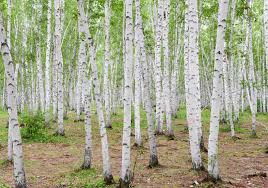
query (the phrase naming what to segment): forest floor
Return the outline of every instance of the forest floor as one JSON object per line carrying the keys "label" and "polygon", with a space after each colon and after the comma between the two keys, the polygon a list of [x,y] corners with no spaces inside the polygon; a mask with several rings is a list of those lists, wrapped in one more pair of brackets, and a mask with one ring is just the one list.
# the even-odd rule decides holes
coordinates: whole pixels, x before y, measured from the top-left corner
{"label": "forest floor", "polygon": [[[235,141],[231,139],[229,129],[227,125],[222,124],[220,128],[219,151],[219,159],[220,171],[222,182],[215,184],[211,182],[206,182],[206,173],[191,171],[191,160],[189,152],[188,131],[184,129],[186,124],[185,117],[185,111],[181,110],[178,114],[178,118],[173,120],[173,125],[175,136],[175,140],[170,140],[164,136],[158,136],[158,153],[161,166],[151,169],[148,168],[149,155],[149,148],[147,139],[146,120],[144,111],[142,115],[142,131],[144,147],[140,149],[133,147],[131,151],[132,161],[132,169],[134,173],[133,187],[139,187],[143,188],[148,187],[158,188],[167,187],[231,187],[252,187],[268,188],[268,178],[264,177],[268,170],[268,155],[265,150],[268,145],[268,134],[265,128],[268,124],[268,115],[258,114],[257,138],[250,138],[250,115],[247,111],[241,116],[239,124],[236,125],[236,130],[237,136],[241,138]],[[89,170],[81,170],[80,167],[83,161],[84,145],[84,122],[74,122],[75,113],[69,113],[69,119],[65,121],[65,136],[54,139],[51,142],[45,143],[24,140],[23,146],[24,152],[25,170],[28,184],[30,188],[45,188],[86,187],[84,188],[105,187],[102,177],[102,171],[101,148],[97,116],[94,110],[92,114],[93,138],[93,169]],[[110,156],[111,160],[112,171],[115,181],[118,182],[120,172],[121,160],[121,148],[123,116],[121,112],[120,114],[112,116],[112,123],[113,129],[108,130]],[[0,187],[12,187],[13,183],[12,166],[6,162],[7,146],[7,133],[6,122],[8,117],[6,113],[0,113],[0,137],[2,146],[0,150]],[[202,115],[205,143],[207,147],[209,124],[209,111],[205,110]],[[207,153],[202,154],[204,165],[207,169]],[[55,123],[48,131],[52,135],[56,127]],[[115,184],[107,187],[117,187]],[[134,142],[134,137],[132,137],[132,145]]]}

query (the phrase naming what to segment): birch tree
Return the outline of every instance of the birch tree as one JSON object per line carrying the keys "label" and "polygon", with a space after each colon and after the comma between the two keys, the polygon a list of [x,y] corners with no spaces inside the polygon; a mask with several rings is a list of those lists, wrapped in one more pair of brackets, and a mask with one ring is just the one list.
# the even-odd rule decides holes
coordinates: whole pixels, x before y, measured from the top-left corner
{"label": "birch tree", "polygon": [[106,113],[106,126],[107,128],[111,128],[111,124],[110,115],[111,114],[110,109],[110,94],[109,90],[110,86],[108,77],[109,73],[110,57],[110,21],[111,17],[110,12],[110,4],[111,4],[110,0],[106,0],[105,3],[105,55],[104,60],[105,58],[104,65],[104,81],[103,85],[104,91],[105,109]]}
{"label": "birch tree", "polygon": [[55,13],[55,61],[57,65],[56,69],[57,71],[57,100],[58,106],[57,104],[58,114],[58,128],[56,134],[64,136],[63,113],[63,61],[61,49],[61,5],[60,0],[56,0],[54,1]]}
{"label": "birch tree", "polygon": [[14,77],[14,66],[11,55],[9,47],[7,43],[7,40],[4,26],[3,22],[2,13],[0,10],[0,32],[1,52],[5,68],[5,74],[7,86],[7,107],[9,115],[9,125],[12,131],[12,137],[11,135],[13,147],[13,164],[15,183],[15,187],[18,188],[25,188],[27,187],[24,169],[23,158],[23,151],[19,125],[18,119],[17,108],[17,102],[16,100],[17,96],[16,85]]}
{"label": "birch tree", "polygon": [[255,84],[256,80],[255,75],[254,61],[253,56],[253,43],[252,34],[253,36],[252,29],[252,20],[251,16],[252,6],[252,1],[250,0],[248,0],[248,7],[249,5],[248,14],[248,25],[247,29],[248,39],[248,50],[249,68],[249,74],[248,79],[249,79],[248,98],[252,115],[252,136],[256,137],[256,122],[257,104],[257,90]]}
{"label": "birch tree", "polygon": [[103,170],[104,180],[106,184],[110,184],[113,183],[113,177],[111,172],[110,161],[108,145],[108,140],[106,131],[104,118],[101,100],[100,87],[100,83],[98,77],[98,72],[96,62],[96,53],[93,39],[91,37],[89,30],[89,26],[84,10],[84,1],[82,0],[78,0],[78,4],[79,16],[82,22],[82,30],[85,36],[86,41],[88,48],[89,46],[90,54],[90,61],[92,72],[93,85],[94,89],[95,98],[97,109],[98,116],[100,127],[100,134],[101,138],[102,152]]}
{"label": "birch tree", "polygon": [[198,61],[198,34],[199,28],[197,2],[196,0],[188,0],[188,6],[185,21],[185,36],[186,34],[185,43],[185,94],[186,100],[187,120],[189,132],[190,142],[190,146],[192,161],[192,167],[197,170],[203,167],[201,158],[200,149],[200,145],[202,136],[201,123],[201,115],[200,92],[199,68]]}
{"label": "birch tree", "polygon": [[157,130],[155,131],[159,134],[163,134],[163,123],[161,117],[162,107],[163,109],[162,102],[162,84],[161,80],[162,76],[161,63],[161,54],[162,34],[162,30],[163,10],[163,0],[159,0],[158,3],[157,20],[156,29],[156,33],[155,38],[156,36],[155,51],[155,67],[156,65],[155,72],[155,78],[156,98],[156,124]]}
{"label": "birch tree", "polygon": [[265,58],[266,64],[266,71],[268,71],[268,1],[266,0],[264,0],[264,15],[263,17],[264,21],[263,19],[264,23],[264,36],[265,52],[266,57],[265,55],[266,60]]}
{"label": "birch tree", "polygon": [[45,110],[45,121],[48,126],[50,119],[50,112],[51,98],[50,77],[50,63],[51,45],[51,16],[52,2],[53,1],[49,0],[48,1],[47,7],[48,5],[47,12],[47,32],[46,49],[46,61],[45,68],[46,66],[45,73],[45,87],[46,93]]}
{"label": "birch tree", "polygon": [[226,29],[226,24],[228,9],[229,0],[219,0],[218,26],[217,29],[216,47],[215,52],[215,60],[213,80],[213,89],[211,101],[211,109],[210,124],[210,128],[208,148],[208,172],[210,177],[216,180],[220,178],[219,174],[218,155],[218,143],[219,125],[220,107],[222,92],[222,81],[223,61],[225,50],[224,46]]}
{"label": "birch tree", "polygon": [[133,38],[133,34],[132,29],[133,31],[132,14],[132,0],[126,0],[125,9],[126,20],[125,23],[126,24],[125,29],[125,41],[126,49],[125,53],[124,72],[124,125],[123,129],[122,152],[122,159],[121,170],[120,183],[120,187],[129,187],[131,179],[131,168],[130,150],[131,146],[130,145],[131,123],[131,107],[132,85],[132,70],[133,48],[133,44],[132,42]]}
{"label": "birch tree", "polygon": [[168,38],[169,28],[169,24],[170,4],[170,0],[165,0],[164,2],[164,6],[163,25],[163,41],[164,61],[164,74],[163,79],[164,77],[163,84],[163,91],[165,102],[166,120],[167,132],[167,136],[171,138],[173,138],[174,134],[172,128],[172,122],[171,117],[172,113],[171,108],[171,98],[170,91],[171,93],[170,84],[170,74],[169,67],[170,69],[169,50],[169,42]]}
{"label": "birch tree", "polygon": [[140,0],[135,0],[135,4],[137,13],[136,21],[137,25],[136,30],[138,37],[140,43],[139,44],[141,56],[140,61],[140,66],[141,64],[143,82],[144,92],[145,108],[148,127],[148,134],[149,140],[150,154],[149,167],[154,167],[159,165],[157,151],[157,146],[155,133],[153,116],[152,105],[151,97],[150,82],[150,73],[147,60],[144,40],[144,36],[142,28],[142,18],[140,12]]}
{"label": "birch tree", "polygon": [[140,42],[141,37],[139,32],[140,22],[141,13],[140,12],[140,7],[137,7],[138,6],[140,6],[139,3],[136,3],[136,13],[135,28],[135,37],[134,35],[135,41],[135,67],[134,71],[135,79],[135,96],[134,103],[135,123],[135,143],[137,146],[141,146],[142,142],[141,135],[140,121],[141,121],[140,112],[140,108],[141,98],[140,100],[141,92],[141,67],[140,63],[141,59],[141,45],[140,47],[141,40]]}
{"label": "birch tree", "polygon": [[84,159],[84,162],[82,166],[83,169],[89,169],[91,168],[92,154],[92,144],[91,127],[91,111],[90,113],[91,107],[90,100],[91,86],[91,82],[85,77],[84,81],[85,83],[85,130],[86,134],[85,139]]}

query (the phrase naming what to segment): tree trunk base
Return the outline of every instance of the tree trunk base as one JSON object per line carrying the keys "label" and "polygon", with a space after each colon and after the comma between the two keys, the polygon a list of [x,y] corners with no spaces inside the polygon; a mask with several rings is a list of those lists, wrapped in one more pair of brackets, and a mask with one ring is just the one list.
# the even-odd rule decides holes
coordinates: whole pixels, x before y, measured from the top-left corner
{"label": "tree trunk base", "polygon": [[213,175],[208,175],[207,179],[205,180],[208,182],[214,182],[212,183],[222,182],[222,180],[220,176],[216,177],[212,176]]}
{"label": "tree trunk base", "polygon": [[15,188],[27,188],[26,182],[20,182],[15,184]]}
{"label": "tree trunk base", "polygon": [[121,177],[119,181],[119,186],[117,187],[122,188],[129,188],[130,186],[130,181],[124,181]]}
{"label": "tree trunk base", "polygon": [[57,130],[54,135],[57,136],[65,136],[65,135],[64,131]]}
{"label": "tree trunk base", "polygon": [[149,164],[149,168],[153,168],[159,166],[159,164],[158,157],[156,156],[152,156],[151,154]]}
{"label": "tree trunk base", "polygon": [[111,124],[107,125],[104,127],[108,129],[113,129],[111,125]]}
{"label": "tree trunk base", "polygon": [[175,137],[173,132],[169,133],[166,135],[169,141],[170,140],[175,140]]}
{"label": "tree trunk base", "polygon": [[205,153],[208,153],[208,150],[205,146],[203,137],[202,136],[200,143],[200,150]]}
{"label": "tree trunk base", "polygon": [[164,132],[161,130],[156,130],[155,133],[157,135],[164,135]]}
{"label": "tree trunk base", "polygon": [[254,138],[258,138],[256,131],[252,130],[251,136],[249,137]]}
{"label": "tree trunk base", "polygon": [[91,169],[91,165],[90,162],[84,162],[81,167],[81,169],[86,170],[87,169]]}
{"label": "tree trunk base", "polygon": [[133,145],[133,148],[137,148],[138,149],[143,148],[142,142],[141,144],[135,143]]}
{"label": "tree trunk base", "polygon": [[111,174],[107,176],[106,174],[104,177],[104,181],[106,185],[109,185],[114,184],[114,180],[112,175]]}

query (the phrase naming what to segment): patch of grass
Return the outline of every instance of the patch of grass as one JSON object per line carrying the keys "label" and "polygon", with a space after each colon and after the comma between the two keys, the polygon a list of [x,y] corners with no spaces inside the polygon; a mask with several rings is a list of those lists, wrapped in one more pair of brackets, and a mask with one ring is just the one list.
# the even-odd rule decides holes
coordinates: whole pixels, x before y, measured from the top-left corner
{"label": "patch of grass", "polygon": [[5,159],[6,160],[2,159],[0,161],[0,168],[4,168],[8,166],[10,163],[9,161]]}
{"label": "patch of grass", "polygon": [[106,186],[105,182],[102,180],[100,180],[94,183],[90,183],[85,185],[85,188],[105,188]]}
{"label": "patch of grass", "polygon": [[64,184],[68,187],[84,187],[89,188],[101,187],[105,187],[105,185],[102,179],[102,176],[98,176],[97,174],[98,174],[95,169],[85,169],[87,170],[81,169],[76,169],[68,174],[65,174],[63,175],[63,179],[59,180],[62,182],[59,184]]}
{"label": "patch of grass", "polygon": [[4,184],[0,182],[0,188],[10,188]]}
{"label": "patch of grass", "polygon": [[[226,124],[221,124],[223,125],[220,125],[219,131],[222,132],[231,132],[231,128],[230,125]],[[240,126],[240,125],[235,125],[235,133],[244,133],[247,131]]]}

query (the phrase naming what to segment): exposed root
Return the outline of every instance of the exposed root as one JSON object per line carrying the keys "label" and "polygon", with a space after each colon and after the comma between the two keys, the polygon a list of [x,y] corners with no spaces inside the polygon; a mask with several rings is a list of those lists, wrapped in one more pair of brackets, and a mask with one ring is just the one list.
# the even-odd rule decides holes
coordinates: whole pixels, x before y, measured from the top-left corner
{"label": "exposed root", "polygon": [[157,135],[164,135],[164,132],[159,130],[156,130],[155,133]]}
{"label": "exposed root", "polygon": [[267,177],[267,173],[265,172],[255,172],[257,173],[247,175],[247,176],[244,177],[246,178],[259,177]]}
{"label": "exposed root", "polygon": [[104,181],[106,185],[110,185],[115,183],[112,175],[108,175],[110,176],[105,176],[104,179]]}
{"label": "exposed root", "polygon": [[232,136],[232,140],[234,140],[234,141],[242,139],[241,137],[234,135],[236,136]]}

